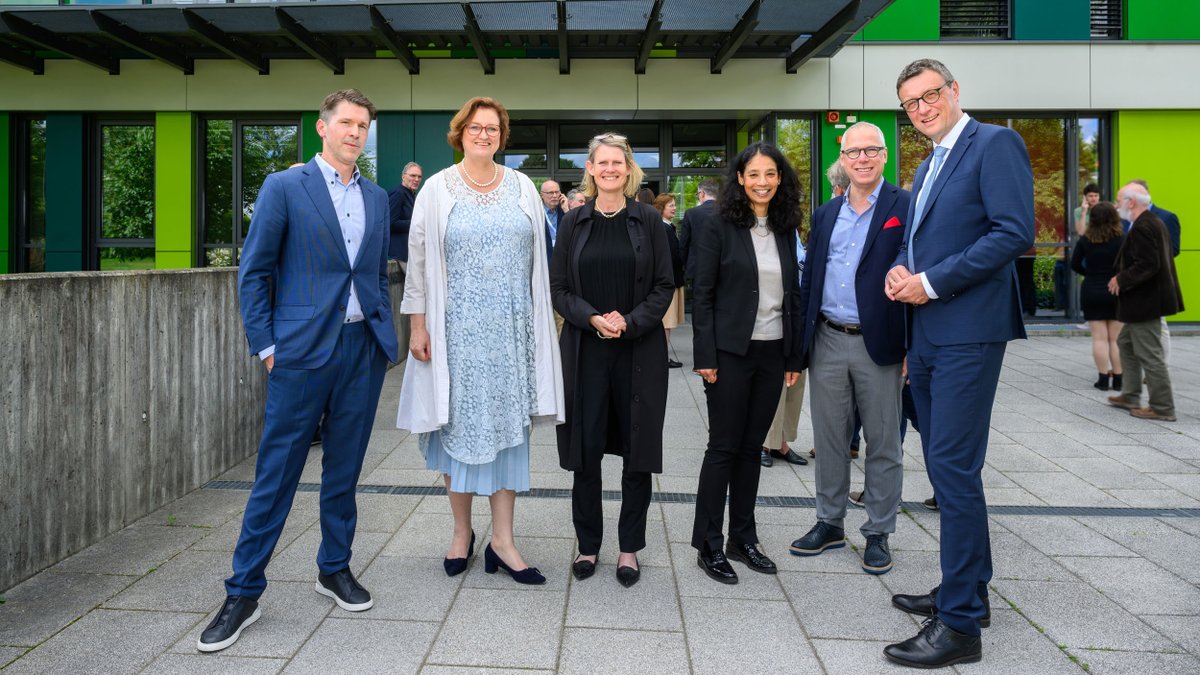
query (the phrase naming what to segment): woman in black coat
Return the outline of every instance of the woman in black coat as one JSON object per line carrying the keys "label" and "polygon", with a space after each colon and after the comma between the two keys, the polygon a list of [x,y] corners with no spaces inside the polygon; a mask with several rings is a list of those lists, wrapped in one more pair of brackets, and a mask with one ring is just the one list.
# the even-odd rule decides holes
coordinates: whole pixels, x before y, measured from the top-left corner
{"label": "woman in black coat", "polygon": [[[737,575],[727,559],[739,560],[758,573],[776,574],[775,564],[760,550],[754,516],[760,470],[760,447],[771,423],[781,392],[779,381],[793,387],[802,369],[799,278],[794,234],[801,219],[798,177],[780,152],[769,144],[753,143],[739,154],[719,195],[717,212],[699,227],[696,246],[697,265],[693,288],[694,355],[696,372],[704,378],[709,420],[709,440],[700,473],[692,544],[698,551],[698,564],[712,578],[723,583],[737,583]],[[729,497],[729,538],[725,543],[722,531],[726,493]]]}
{"label": "woman in black coat", "polygon": [[1084,277],[1080,288],[1080,300],[1083,313],[1091,331],[1093,357],[1100,376],[1093,386],[1103,391],[1111,388],[1119,391],[1122,386],[1122,369],[1117,341],[1122,325],[1116,318],[1117,297],[1108,290],[1108,282],[1115,274],[1117,259],[1124,237],[1119,215],[1111,204],[1100,202],[1088,210],[1086,229],[1076,245],[1070,263],[1073,270]]}
{"label": "woman in black coat", "polygon": [[590,142],[582,190],[593,199],[571,211],[561,220],[549,272],[553,306],[566,321],[560,339],[563,363],[566,420],[556,428],[561,467],[574,472],[572,511],[580,552],[571,568],[576,579],[587,579],[595,572],[603,531],[601,463],[604,453],[622,456],[622,504],[618,528],[620,551],[616,573],[618,581],[628,588],[641,578],[636,553],[645,547],[646,520],[652,492],[652,473],[662,472],[662,432],[667,396],[667,355],[662,320],[674,290],[670,253],[659,214],[652,206],[631,199],[643,177],[625,137],[606,132]]}

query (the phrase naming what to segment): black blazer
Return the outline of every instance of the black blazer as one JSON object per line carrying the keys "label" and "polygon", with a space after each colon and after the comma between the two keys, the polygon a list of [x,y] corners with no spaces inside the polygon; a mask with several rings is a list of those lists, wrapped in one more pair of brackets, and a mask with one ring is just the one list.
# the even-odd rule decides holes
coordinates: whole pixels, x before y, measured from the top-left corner
{"label": "black blazer", "polygon": [[[750,230],[725,221],[714,208],[710,217],[692,224],[696,238],[692,254],[697,265],[693,284],[693,340],[695,369],[717,369],[717,350],[744,355],[749,348],[757,313],[758,301],[758,267]],[[790,232],[774,234],[781,265],[784,296],[782,305],[785,370],[792,373],[802,370],[801,322],[799,276],[796,251],[796,237]]]}
{"label": "black blazer", "polygon": [[711,217],[716,211],[716,200],[713,199],[685,211],[680,223],[680,233],[679,237],[680,253],[683,260],[687,278],[692,280],[695,276],[695,259],[692,249],[693,244],[696,240],[695,228],[697,223]]}
{"label": "black blazer", "polygon": [[1137,217],[1125,238],[1118,253],[1116,275],[1120,290],[1117,300],[1117,319],[1126,324],[1155,320],[1184,311],[1183,299],[1171,250],[1169,233],[1161,220],[1151,211],[1147,210]]}
{"label": "black blazer", "polygon": [[[855,291],[862,333],[868,354],[877,365],[891,365],[901,362],[905,355],[905,320],[903,303],[890,301],[884,293],[885,277],[895,260],[901,245],[911,196],[909,192],[883,181],[855,276]],[[836,197],[814,211],[801,284],[801,305],[803,312],[803,345],[806,365],[814,339],[822,301],[830,238],[845,197]]]}
{"label": "black blazer", "polygon": [[407,262],[408,252],[408,238],[415,197],[415,193],[401,184],[387,193],[390,212],[390,236],[388,258]]}
{"label": "black blazer", "polygon": [[675,287],[678,288],[683,287],[685,282],[684,278],[683,259],[681,251],[679,238],[677,237],[674,225],[662,220],[671,254],[672,269]]}

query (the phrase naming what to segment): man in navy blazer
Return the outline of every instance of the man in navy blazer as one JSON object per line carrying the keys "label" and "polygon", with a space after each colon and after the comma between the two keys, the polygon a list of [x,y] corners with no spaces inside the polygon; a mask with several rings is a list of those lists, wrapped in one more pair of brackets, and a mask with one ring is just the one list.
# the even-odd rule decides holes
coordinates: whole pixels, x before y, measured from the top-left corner
{"label": "man in navy blazer", "polygon": [[322,152],[306,165],[268,176],[256,202],[239,269],[239,299],[250,352],[262,360],[268,372],[268,390],[255,476],[233,558],[233,575],[226,580],[227,598],[198,641],[199,651],[217,651],[235,643],[243,629],[259,618],[258,600],[266,586],[265,570],[290,510],[315,429],[324,417],[320,509],[321,544],[317,554],[318,575],[315,590],[348,611],[364,611],[372,606],[371,596],[355,579],[349,567],[357,514],[355,492],[388,361],[397,361],[397,339],[393,329],[387,270],[389,218],[387,194],[355,169],[376,109],[362,93],[352,89],[333,93],[323,102],[316,128],[323,141]]}
{"label": "man in navy blazer", "polygon": [[403,167],[401,184],[388,192],[388,202],[390,214],[390,237],[387,257],[400,261],[402,269],[406,268],[408,252],[408,236],[416,194],[423,176],[421,167],[415,162],[410,162]]}
{"label": "man in navy blazer", "polygon": [[906,65],[897,81],[897,95],[915,128],[936,143],[932,155],[915,172],[913,202],[902,247],[885,281],[887,297],[908,304],[908,373],[920,427],[927,472],[941,511],[940,540],[941,585],[927,594],[893,596],[893,604],[904,611],[933,617],[914,638],[884,648],[887,658],[910,667],[938,667],[982,659],[980,628],[991,623],[986,589],[992,574],[987,512],[981,477],[987,446],[991,412],[1007,341],[1025,337],[1014,261],[1034,243],[1033,174],[1024,142],[1012,129],[976,122],[960,109],[958,84],[943,63],[927,58]]}
{"label": "man in navy blazer", "polygon": [[813,215],[800,293],[804,331],[802,340],[808,368],[816,463],[817,524],[803,537],[793,542],[790,552],[806,557],[845,546],[844,524],[850,481],[850,458],[844,450],[852,444],[856,407],[871,445],[864,462],[866,488],[863,496],[867,519],[860,529],[866,540],[861,569],[872,574],[884,574],[893,567],[887,538],[893,533],[902,490],[902,455],[900,429],[904,322],[904,306],[884,296],[883,282],[900,248],[910,200],[909,193],[883,180],[882,173],[888,157],[883,131],[873,123],[859,122],[844,132],[839,162],[849,179],[849,191],[821,206]]}

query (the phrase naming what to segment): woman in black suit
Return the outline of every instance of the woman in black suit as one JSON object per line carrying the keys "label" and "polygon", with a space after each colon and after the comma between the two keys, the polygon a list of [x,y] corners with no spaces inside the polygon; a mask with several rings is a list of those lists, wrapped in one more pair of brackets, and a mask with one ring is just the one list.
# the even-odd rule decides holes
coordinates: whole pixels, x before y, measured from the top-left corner
{"label": "woman in black suit", "polygon": [[571,569],[579,581],[594,575],[603,531],[601,461],[605,453],[623,457],[621,512],[618,525],[620,552],[615,576],[623,586],[632,586],[641,577],[636,553],[644,548],[647,516],[652,490],[652,474],[662,471],[662,433],[667,397],[667,353],[662,321],[674,290],[670,252],[658,212],[651,206],[632,199],[643,177],[625,137],[607,132],[591,140],[582,190],[591,200],[570,212],[561,220],[550,268],[550,286],[554,308],[566,321],[560,338],[566,409],[565,422],[556,428],[561,468],[575,472],[571,508],[580,551]]}
{"label": "woman in black suit", "polygon": [[1116,273],[1117,260],[1124,236],[1118,212],[1111,204],[1100,202],[1089,209],[1086,228],[1076,245],[1071,260],[1071,268],[1083,277],[1080,292],[1080,301],[1084,317],[1091,329],[1093,358],[1098,369],[1098,379],[1093,386],[1103,391],[1111,389],[1120,391],[1122,384],[1122,368],[1116,340],[1123,324],[1115,319],[1117,298],[1108,289],[1108,282]]}
{"label": "woman in black suit", "polygon": [[[709,419],[709,440],[700,473],[692,544],[698,551],[698,564],[712,578],[723,583],[737,583],[737,575],[728,560],[739,560],[758,573],[776,574],[774,562],[760,550],[753,514],[760,473],[760,447],[771,423],[781,393],[779,381],[793,387],[801,370],[799,283],[794,233],[801,220],[798,178],[782,154],[770,144],[753,143],[738,155],[719,194],[717,211],[699,229],[696,246],[697,264],[693,288],[694,352],[696,371],[704,379]],[[722,526],[727,491],[730,506],[728,542],[723,542]]]}

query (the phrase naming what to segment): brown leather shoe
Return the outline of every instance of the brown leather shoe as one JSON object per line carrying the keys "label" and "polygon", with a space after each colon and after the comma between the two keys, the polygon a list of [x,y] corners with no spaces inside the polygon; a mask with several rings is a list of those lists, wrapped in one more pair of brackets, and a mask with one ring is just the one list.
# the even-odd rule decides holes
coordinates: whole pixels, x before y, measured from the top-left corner
{"label": "brown leather shoe", "polygon": [[1118,394],[1120,395],[1111,396],[1107,397],[1108,402],[1115,407],[1126,409],[1131,411],[1140,407],[1140,403],[1131,403],[1123,397],[1125,396]]}
{"label": "brown leather shoe", "polygon": [[1176,417],[1172,415],[1167,415],[1159,413],[1149,407],[1136,407],[1130,409],[1130,414],[1135,417],[1148,420],[1173,422],[1176,421]]}
{"label": "brown leather shoe", "polygon": [[849,450],[849,455],[851,459],[855,459],[859,458],[859,448],[851,446]]}

